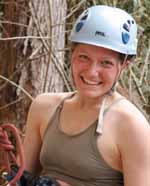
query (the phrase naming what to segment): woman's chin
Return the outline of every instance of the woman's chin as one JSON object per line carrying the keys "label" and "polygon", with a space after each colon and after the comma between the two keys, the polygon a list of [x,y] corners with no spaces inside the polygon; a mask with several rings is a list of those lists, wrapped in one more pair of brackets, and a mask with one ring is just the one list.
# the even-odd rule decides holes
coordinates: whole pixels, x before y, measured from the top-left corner
{"label": "woman's chin", "polygon": [[92,99],[93,97],[93,99],[103,97],[105,93],[105,91],[101,91],[87,90],[80,90],[80,94],[85,97],[90,98]]}
{"label": "woman's chin", "polygon": [[103,97],[108,91],[109,93],[110,88],[108,86],[104,86],[104,84],[96,85],[87,85],[82,83],[81,86],[79,83],[77,87],[76,85],[77,90],[79,91],[82,96],[92,98],[98,98]]}

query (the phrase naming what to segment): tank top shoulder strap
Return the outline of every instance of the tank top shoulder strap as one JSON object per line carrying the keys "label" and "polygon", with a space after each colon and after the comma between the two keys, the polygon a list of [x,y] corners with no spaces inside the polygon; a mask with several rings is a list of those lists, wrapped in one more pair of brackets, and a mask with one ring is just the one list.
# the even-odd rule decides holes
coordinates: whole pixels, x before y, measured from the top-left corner
{"label": "tank top shoulder strap", "polygon": [[65,101],[66,100],[73,97],[74,96],[76,92],[72,92],[71,94],[62,99],[56,108],[57,111],[58,108],[62,108]]}
{"label": "tank top shoulder strap", "polygon": [[61,110],[66,99],[68,99],[74,96],[75,94],[75,92],[73,92],[73,93],[69,95],[62,99],[56,107],[56,109],[55,109],[49,122],[50,123],[53,119],[57,113],[59,109],[60,110]]}
{"label": "tank top shoulder strap", "polygon": [[60,113],[63,106],[65,100],[70,98],[74,96],[75,94],[75,92],[73,92],[73,93],[67,96],[60,101],[53,112],[51,117],[50,118],[48,122],[48,124],[45,131],[44,135],[45,137],[46,132],[50,125],[51,127],[53,124],[54,122],[55,124],[54,120],[58,117],[60,116],[56,115]]}
{"label": "tank top shoulder strap", "polygon": [[69,95],[64,98],[59,102],[54,111],[51,118],[50,118],[49,122],[50,124],[53,120],[53,118],[55,118],[57,113],[61,110],[66,99],[68,99],[74,96],[75,92],[71,92],[73,93]]}
{"label": "tank top shoulder strap", "polygon": [[103,123],[104,117],[104,116],[108,110],[109,110],[116,104],[120,101],[127,98],[123,97],[121,97],[114,101],[109,107],[105,108],[108,96],[106,96],[103,101],[102,104],[99,114],[98,122],[96,132],[100,134],[104,133],[103,132],[103,125],[104,121]]}
{"label": "tank top shoulder strap", "polygon": [[109,106],[109,107],[105,109],[104,114],[109,110],[115,105],[119,102],[124,99],[127,99],[125,97],[121,97],[117,99]]}

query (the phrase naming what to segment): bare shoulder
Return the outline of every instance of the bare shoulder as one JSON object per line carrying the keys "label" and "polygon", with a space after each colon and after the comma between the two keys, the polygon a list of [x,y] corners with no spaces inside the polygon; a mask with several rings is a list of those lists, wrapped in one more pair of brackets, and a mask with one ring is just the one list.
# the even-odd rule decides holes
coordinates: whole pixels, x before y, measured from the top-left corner
{"label": "bare shoulder", "polygon": [[37,107],[37,108],[41,110],[45,108],[53,106],[58,103],[63,99],[68,96],[72,94],[72,92],[65,92],[61,93],[47,93],[39,94],[34,100],[32,104],[33,105]]}
{"label": "bare shoulder", "polygon": [[149,176],[150,167],[149,165],[150,149],[149,151],[150,143],[150,126],[148,122],[142,113],[130,102],[126,100],[122,100],[120,104],[119,102],[118,108],[116,108],[118,117],[117,126],[117,145],[121,158],[124,175],[124,177],[126,185],[138,185],[136,186],[145,185],[145,186],[149,185],[147,181]]}
{"label": "bare shoulder", "polygon": [[27,124],[30,123],[33,125],[36,125],[36,127],[40,128],[45,126],[56,108],[64,98],[72,94],[72,92],[67,92],[69,93],[44,93],[37,96],[33,101],[30,107],[28,115],[28,120]]}
{"label": "bare shoulder", "polygon": [[141,111],[132,103],[128,100],[127,99],[123,99],[113,106],[108,113],[107,118],[109,122],[111,117],[111,130],[115,131],[113,132],[114,136],[119,146],[119,150],[120,149],[128,144],[128,148],[131,144],[132,147],[132,143],[130,142],[136,142],[136,145],[138,145],[138,143],[143,143],[143,140],[149,141],[148,139],[150,136],[150,125],[145,117]]}
{"label": "bare shoulder", "polygon": [[142,112],[133,104],[130,101],[126,100],[122,100],[120,104],[117,109],[118,117],[119,127],[121,131],[122,129],[123,130],[123,134],[125,130],[129,131],[129,135],[132,132],[137,132],[139,131],[141,133],[150,129],[150,126],[148,122]]}
{"label": "bare shoulder", "polygon": [[[111,118],[112,124],[113,129],[115,126],[115,131],[121,136],[126,134],[125,131],[126,131],[129,136],[132,132],[138,133],[136,132],[138,131],[141,133],[145,131],[149,130],[150,126],[148,122],[142,112],[132,103],[129,100],[125,99],[121,99],[121,100],[112,106],[108,111],[107,118],[109,122],[111,117],[112,119]],[[115,134],[116,136],[116,133]]]}
{"label": "bare shoulder", "polygon": [[122,100],[120,104],[117,108],[116,107],[118,117],[117,126],[117,139],[119,148],[123,153],[124,154],[129,154],[133,152],[133,154],[136,153],[143,153],[144,150],[146,154],[148,151],[148,144],[150,141],[150,126],[148,122],[144,116],[138,108],[129,101],[127,100]]}

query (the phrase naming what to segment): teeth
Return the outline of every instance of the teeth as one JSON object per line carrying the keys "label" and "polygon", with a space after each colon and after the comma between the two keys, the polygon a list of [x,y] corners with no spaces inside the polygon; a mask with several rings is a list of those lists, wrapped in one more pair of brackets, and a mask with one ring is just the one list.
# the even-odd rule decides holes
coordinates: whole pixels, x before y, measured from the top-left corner
{"label": "teeth", "polygon": [[83,81],[88,84],[91,85],[97,85],[101,83],[99,82],[93,81],[86,79],[82,77]]}

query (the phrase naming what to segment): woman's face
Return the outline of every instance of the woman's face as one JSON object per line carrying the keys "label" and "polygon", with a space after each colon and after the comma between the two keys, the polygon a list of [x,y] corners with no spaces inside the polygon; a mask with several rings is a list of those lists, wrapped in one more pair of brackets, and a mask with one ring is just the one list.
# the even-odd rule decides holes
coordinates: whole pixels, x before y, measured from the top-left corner
{"label": "woman's face", "polygon": [[81,44],[77,45],[73,52],[72,57],[72,68],[73,78],[75,85],[77,89],[82,95],[90,97],[97,97],[102,96],[110,90],[113,85],[113,83],[117,80],[118,76],[119,73],[121,69],[121,65],[119,55],[120,54],[116,52],[111,50],[100,47],[84,44]]}

